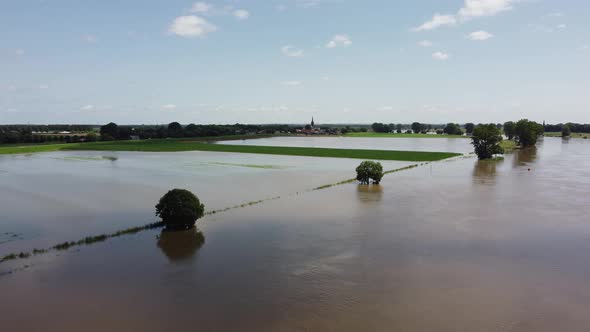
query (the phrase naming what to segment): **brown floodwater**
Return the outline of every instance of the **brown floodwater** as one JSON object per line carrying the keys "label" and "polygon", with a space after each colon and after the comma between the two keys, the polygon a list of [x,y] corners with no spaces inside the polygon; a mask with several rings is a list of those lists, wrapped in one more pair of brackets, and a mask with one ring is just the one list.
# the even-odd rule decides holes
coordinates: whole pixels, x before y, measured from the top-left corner
{"label": "brown floodwater", "polygon": [[164,330],[241,331],[589,331],[590,323],[590,142],[582,140],[545,139],[536,149],[519,151],[498,162],[480,162],[471,157],[439,162],[385,176],[380,186],[345,185],[295,195],[200,219],[198,228],[181,233],[168,233],[157,229],[63,252],[53,253],[17,263],[31,266],[0,277],[0,326],[7,331],[160,331]]}

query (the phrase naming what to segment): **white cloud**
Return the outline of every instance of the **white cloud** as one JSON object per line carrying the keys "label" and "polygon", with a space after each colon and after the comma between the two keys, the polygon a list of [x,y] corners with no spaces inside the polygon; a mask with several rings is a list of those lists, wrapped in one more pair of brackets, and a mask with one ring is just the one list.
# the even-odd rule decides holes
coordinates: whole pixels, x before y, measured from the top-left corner
{"label": "white cloud", "polygon": [[82,37],[82,40],[88,43],[95,43],[97,40],[96,36],[92,35],[86,35]]}
{"label": "white cloud", "polygon": [[567,27],[567,25],[565,24],[561,24],[557,25],[557,28],[560,29],[566,29]]}
{"label": "white cloud", "polygon": [[192,15],[188,16],[180,16],[175,19],[169,28],[169,33],[188,38],[202,37],[209,33],[216,31],[217,27],[206,20],[198,16]]}
{"label": "white cloud", "polygon": [[421,31],[432,30],[445,25],[455,25],[457,22],[456,18],[452,15],[441,15],[437,13],[438,14],[435,14],[431,20],[426,22],[420,26],[417,27],[412,30],[416,31]]}
{"label": "white cloud", "polygon": [[246,10],[240,9],[233,11],[232,15],[239,20],[245,20],[249,18],[250,17],[250,13]]}
{"label": "white cloud", "polygon": [[49,89],[49,86],[46,84],[41,84],[40,86],[39,84],[39,89],[44,90]]}
{"label": "white cloud", "polygon": [[84,106],[83,107],[82,105],[81,110],[86,111],[90,111],[94,109],[96,107],[93,105],[89,104]]}
{"label": "white cloud", "polygon": [[205,13],[209,12],[212,8],[213,6],[210,4],[203,2],[195,2],[192,6],[190,10],[190,12],[195,13]]}
{"label": "white cloud", "polygon": [[469,34],[467,38],[474,41],[484,41],[493,37],[493,34],[490,33],[482,30],[478,31],[476,31]]}
{"label": "white cloud", "polygon": [[285,55],[291,57],[300,57],[304,56],[304,51],[295,47],[290,45],[286,45],[281,48],[281,52]]}
{"label": "white cloud", "polygon": [[432,56],[433,59],[444,61],[444,60],[448,60],[450,57],[451,56],[447,53],[439,51],[436,52],[432,54]]}
{"label": "white cloud", "polygon": [[16,55],[19,56],[26,54],[24,53],[26,52],[22,49],[16,49],[15,52]]}
{"label": "white cloud", "polygon": [[281,82],[281,85],[288,86],[298,86],[302,85],[302,82],[298,81],[285,81]]}
{"label": "white cloud", "polygon": [[350,46],[352,43],[351,39],[346,35],[336,35],[326,44],[326,48],[334,48],[339,46],[346,47]]}
{"label": "white cloud", "polygon": [[590,50],[590,45],[586,44],[583,44],[579,46],[578,49],[578,50],[583,51],[585,51]]}
{"label": "white cloud", "polygon": [[502,12],[512,10],[513,8],[513,4],[517,0],[466,0],[463,8],[459,9],[457,16],[462,20],[467,20],[479,17],[490,16],[494,16]]}
{"label": "white cloud", "polygon": [[514,3],[522,0],[465,0],[463,7],[458,10],[456,14],[434,14],[432,19],[413,29],[415,31],[421,31],[432,30],[442,26],[454,25],[460,23],[479,17],[493,16],[506,11],[512,10]]}
{"label": "white cloud", "polygon": [[178,107],[174,104],[165,104],[167,105],[162,105],[162,108],[169,110],[177,109],[175,108]]}
{"label": "white cloud", "polygon": [[423,40],[419,42],[418,41],[418,45],[422,46],[423,47],[430,47],[434,44],[431,41],[427,40]]}

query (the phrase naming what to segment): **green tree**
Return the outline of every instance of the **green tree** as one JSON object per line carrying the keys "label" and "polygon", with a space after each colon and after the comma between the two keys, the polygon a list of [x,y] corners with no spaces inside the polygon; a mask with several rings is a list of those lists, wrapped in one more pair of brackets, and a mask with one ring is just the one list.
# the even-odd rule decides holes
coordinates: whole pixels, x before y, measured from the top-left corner
{"label": "green tree", "polygon": [[569,137],[571,134],[571,130],[569,124],[567,124],[563,126],[562,133],[562,137]]}
{"label": "green tree", "polygon": [[112,122],[111,122],[106,125],[102,126],[101,125],[100,131],[101,139],[106,141],[109,140],[114,140],[118,138],[119,136],[119,130],[118,125]]}
{"label": "green tree", "polygon": [[504,152],[503,148],[500,145],[500,143],[503,139],[500,131],[495,124],[485,124],[483,125],[478,125],[474,130],[471,138],[476,154],[480,160],[487,159],[491,159],[496,154],[503,154]]}
{"label": "green tree", "polygon": [[463,135],[463,133],[459,125],[458,124],[448,123],[445,127],[443,132],[449,135]]}
{"label": "green tree", "polygon": [[505,122],[503,126],[504,134],[509,138],[507,139],[511,140],[515,137],[516,133],[516,125],[514,122],[510,121],[506,122]]}
{"label": "green tree", "polygon": [[177,122],[173,122],[168,125],[168,137],[179,138],[179,137],[183,137],[183,127]]}
{"label": "green tree", "polygon": [[474,130],[475,126],[473,123],[466,123],[465,126],[465,130],[467,134],[472,134]]}
{"label": "green tree", "polygon": [[414,122],[411,124],[411,128],[414,133],[420,133],[423,127],[424,126],[420,123],[418,122]]}
{"label": "green tree", "polygon": [[544,129],[543,126],[533,121],[530,121],[526,119],[522,119],[516,123],[515,128],[515,135],[521,147],[527,147],[536,145],[538,137],[543,134]]}
{"label": "green tree", "polygon": [[383,170],[382,165],[378,162],[368,161],[364,161],[356,168],[357,176],[357,180],[364,184],[369,184],[370,180],[372,180],[374,184],[379,184],[383,176]]}
{"label": "green tree", "polygon": [[178,229],[189,228],[195,225],[196,221],[204,215],[204,206],[194,194],[187,190],[181,189],[173,189],[168,192],[161,198],[156,206],[156,216],[160,217],[166,226],[167,228]]}
{"label": "green tree", "polygon": [[96,142],[97,138],[97,137],[96,133],[92,132],[89,132],[85,137],[85,141],[88,142]]}

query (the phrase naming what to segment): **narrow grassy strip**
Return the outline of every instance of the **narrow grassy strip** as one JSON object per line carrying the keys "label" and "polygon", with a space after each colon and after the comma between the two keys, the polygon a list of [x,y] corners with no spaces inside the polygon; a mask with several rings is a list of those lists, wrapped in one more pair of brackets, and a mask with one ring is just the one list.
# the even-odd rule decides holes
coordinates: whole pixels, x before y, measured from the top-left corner
{"label": "narrow grassy strip", "polygon": [[35,248],[30,252],[26,252],[14,253],[6,255],[0,259],[0,263],[17,259],[24,259],[33,256],[47,253],[55,250],[58,251],[67,250],[72,247],[76,246],[89,245],[94,243],[103,242],[111,238],[138,233],[145,230],[153,229],[163,227],[162,221],[141,226],[129,228],[112,233],[93,236],[89,236],[77,241],[65,242],[57,244],[49,248],[39,249]]}
{"label": "narrow grassy strip", "polygon": [[84,150],[117,151],[160,152],[197,151],[219,152],[299,156],[341,158],[384,160],[409,161],[435,161],[461,155],[457,153],[441,152],[379,150],[344,149],[324,148],[296,147],[266,146],[242,145],[209,144],[197,141],[175,140],[147,140],[145,141],[127,141],[101,142],[96,144],[74,145],[65,147],[64,150]]}
{"label": "narrow grassy strip", "polygon": [[353,137],[376,138],[468,138],[468,136],[456,135],[451,135],[419,134],[397,133],[385,133],[365,132],[367,133],[359,132],[354,133],[348,133],[343,136],[349,137]]}

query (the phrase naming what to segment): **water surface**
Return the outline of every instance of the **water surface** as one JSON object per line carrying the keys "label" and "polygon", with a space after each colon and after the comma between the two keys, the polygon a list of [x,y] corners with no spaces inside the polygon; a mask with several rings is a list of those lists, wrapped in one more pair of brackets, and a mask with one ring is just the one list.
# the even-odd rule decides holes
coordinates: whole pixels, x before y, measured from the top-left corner
{"label": "water surface", "polygon": [[0,278],[0,325],[8,330],[104,331],[194,329],[212,331],[587,331],[590,324],[590,223],[587,217],[590,212],[590,142],[546,138],[536,150],[520,151],[498,163],[480,162],[471,157],[439,162],[386,176],[379,188],[350,184],[298,195],[204,218],[198,225],[205,238],[202,244],[195,230],[177,236],[176,242],[158,229],[30,261],[31,268]]}

